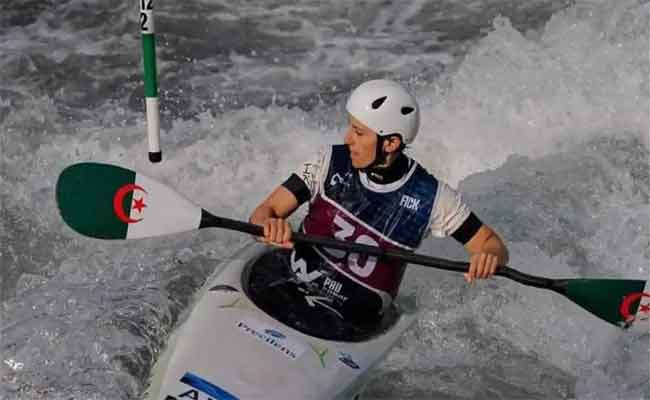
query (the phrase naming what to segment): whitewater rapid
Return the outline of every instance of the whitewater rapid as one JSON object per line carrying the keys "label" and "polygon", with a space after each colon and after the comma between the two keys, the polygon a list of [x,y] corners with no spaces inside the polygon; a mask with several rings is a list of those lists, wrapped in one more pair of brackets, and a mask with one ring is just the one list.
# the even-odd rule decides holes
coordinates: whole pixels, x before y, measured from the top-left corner
{"label": "whitewater rapid", "polygon": [[[396,78],[414,91],[422,108],[422,128],[409,153],[433,173],[461,191],[469,205],[507,240],[513,268],[540,276],[650,279],[649,66],[648,1],[539,1],[516,4],[509,2],[423,1],[401,4],[331,2],[199,1],[156,5],[164,163],[148,163],[143,107],[137,8],[131,3],[71,0],[54,3],[7,1],[0,20],[1,241],[0,398],[41,399],[136,399],[145,389],[152,366],[173,329],[188,312],[195,293],[218,262],[251,239],[242,234],[213,230],[126,242],[107,242],[84,238],[69,230],[58,215],[53,192],[58,173],[72,162],[97,161],[119,164],[157,178],[217,215],[246,219],[255,205],[321,146],[341,141],[345,121],[344,102],[349,90],[365,78]],[[498,279],[467,286],[460,275],[411,265],[404,280],[401,300],[419,305],[422,311],[417,323],[374,373],[367,397],[377,399],[465,399],[478,398],[531,399],[650,399],[650,335],[621,332],[553,293]],[[450,240],[429,240],[419,249],[422,253],[463,260],[463,248]]]}

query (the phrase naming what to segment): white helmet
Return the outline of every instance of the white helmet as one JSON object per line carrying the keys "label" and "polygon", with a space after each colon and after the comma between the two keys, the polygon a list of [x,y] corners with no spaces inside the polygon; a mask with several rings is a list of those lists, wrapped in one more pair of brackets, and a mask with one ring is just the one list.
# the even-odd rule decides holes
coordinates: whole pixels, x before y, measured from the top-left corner
{"label": "white helmet", "polygon": [[418,103],[399,83],[388,80],[371,80],[362,84],[351,93],[346,105],[347,112],[381,136],[385,136],[393,134],[400,134],[405,145],[410,144],[415,139],[419,126],[420,119]]}

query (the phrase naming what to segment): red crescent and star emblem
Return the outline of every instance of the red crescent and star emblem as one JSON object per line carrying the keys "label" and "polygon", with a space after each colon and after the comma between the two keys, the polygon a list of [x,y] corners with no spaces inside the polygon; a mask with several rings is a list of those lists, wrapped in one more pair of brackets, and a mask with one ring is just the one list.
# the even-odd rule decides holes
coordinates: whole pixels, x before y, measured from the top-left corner
{"label": "red crescent and star emblem", "polygon": [[[116,192],[113,199],[113,206],[114,212],[118,219],[125,223],[131,224],[132,223],[136,223],[142,220],[142,218],[138,219],[132,219],[126,214],[123,208],[123,198],[129,193],[138,190],[147,193],[141,186],[134,184],[127,184],[120,187]],[[148,206],[144,202],[144,197],[133,200],[132,208],[141,213],[143,209]]]}
{"label": "red crescent and star emblem", "polygon": [[[628,326],[638,318],[630,313],[630,309],[633,304],[643,298],[650,298],[650,294],[638,292],[639,293],[632,293],[625,296],[620,306],[619,311],[625,322]],[[636,314],[643,314],[647,315],[642,319],[647,319],[650,314],[650,304],[640,304]]]}

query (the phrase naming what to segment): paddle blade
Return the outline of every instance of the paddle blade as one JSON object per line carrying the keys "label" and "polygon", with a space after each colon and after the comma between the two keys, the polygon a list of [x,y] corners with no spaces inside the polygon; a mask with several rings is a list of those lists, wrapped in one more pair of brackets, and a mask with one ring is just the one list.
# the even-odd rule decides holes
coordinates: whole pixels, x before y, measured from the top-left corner
{"label": "paddle blade", "polygon": [[566,283],[564,294],[574,302],[602,319],[623,328],[627,328],[640,321],[647,321],[650,311],[648,304],[650,287],[646,289],[646,281],[638,280],[594,279],[568,279]]}
{"label": "paddle blade", "polygon": [[104,239],[129,239],[156,236],[191,230],[199,228],[201,217],[201,208],[195,205],[170,188],[150,178],[131,170],[113,165],[97,163],[78,163],[65,168],[60,175],[56,187],[56,199],[61,216],[70,227],[82,235]]}

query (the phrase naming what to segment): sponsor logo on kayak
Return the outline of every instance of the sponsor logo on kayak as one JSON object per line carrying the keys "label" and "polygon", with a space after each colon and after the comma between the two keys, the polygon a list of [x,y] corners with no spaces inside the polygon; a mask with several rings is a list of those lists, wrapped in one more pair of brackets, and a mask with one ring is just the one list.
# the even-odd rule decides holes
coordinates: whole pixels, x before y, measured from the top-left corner
{"label": "sponsor logo on kayak", "polygon": [[[637,293],[632,293],[625,296],[619,308],[620,314],[623,319],[622,323],[625,327],[629,327],[633,323],[638,320],[647,320],[650,316],[650,293],[641,292]],[[633,305],[638,302],[639,302],[638,308],[636,314],[632,311]]]}
{"label": "sponsor logo on kayak", "polygon": [[337,359],[349,367],[356,370],[360,369],[360,366],[353,360],[351,355],[347,353],[338,351],[340,352],[337,352]]}
{"label": "sponsor logo on kayak", "polygon": [[339,293],[343,287],[342,283],[332,279],[328,277],[326,277],[322,285],[322,289],[324,290],[325,294],[336,299],[342,303],[346,302],[349,298]]}
{"label": "sponsor logo on kayak", "polygon": [[327,347],[311,343],[308,344],[316,356],[319,360],[322,368],[326,368],[326,364],[325,359],[327,354],[329,350]]}
{"label": "sponsor logo on kayak", "polygon": [[285,335],[270,327],[264,326],[264,324],[258,321],[251,319],[242,320],[237,323],[237,327],[247,334],[270,346],[292,360],[295,360],[301,356],[306,349],[307,346],[295,340],[287,338]]}
{"label": "sponsor logo on kayak", "polygon": [[169,395],[165,396],[165,400],[180,400],[184,399],[199,400],[239,400],[239,398],[233,395],[222,388],[197,375],[187,371],[179,381],[193,388],[175,396]]}
{"label": "sponsor logo on kayak", "polygon": [[277,331],[272,329],[266,329],[264,332],[269,335],[275,338],[280,339],[286,339],[286,336],[280,332]]}
{"label": "sponsor logo on kayak", "polygon": [[301,258],[297,258],[295,249],[291,254],[290,262],[292,271],[300,281],[310,283],[325,274],[319,270],[315,270],[308,272],[307,271],[308,266],[305,260]]}
{"label": "sponsor logo on kayak", "polygon": [[338,295],[343,286],[343,284],[328,277],[326,277],[323,283],[323,289],[329,294],[334,295]]}

